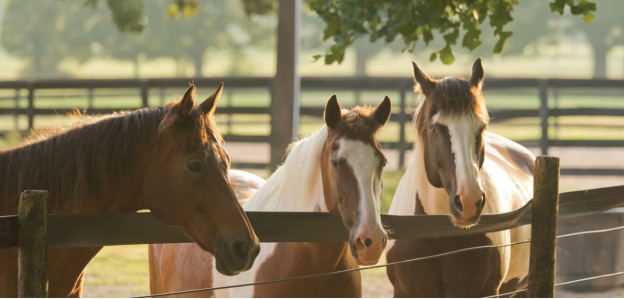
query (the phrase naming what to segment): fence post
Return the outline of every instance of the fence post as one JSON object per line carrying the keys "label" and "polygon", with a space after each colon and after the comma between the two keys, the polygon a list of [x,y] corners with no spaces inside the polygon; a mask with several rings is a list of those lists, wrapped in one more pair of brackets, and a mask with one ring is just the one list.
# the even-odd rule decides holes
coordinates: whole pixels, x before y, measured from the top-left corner
{"label": "fence post", "polygon": [[18,219],[19,223],[18,230],[19,247],[18,276],[18,297],[40,298],[47,298],[48,290],[47,257],[47,213],[48,191],[24,191],[20,197],[18,211]]}
{"label": "fence post", "polygon": [[301,0],[278,0],[277,50],[277,63],[276,74],[273,81],[273,87],[270,110],[271,116],[271,154],[270,167],[271,173],[280,164],[289,144],[298,138],[300,106],[299,102],[300,92],[300,78],[297,67],[300,49],[300,32]]}
{"label": "fence post", "polygon": [[19,113],[18,109],[20,108],[19,104],[20,100],[20,89],[18,88],[15,90],[14,105],[15,110],[14,115],[14,126],[16,131],[19,132]]}
{"label": "fence post", "polygon": [[558,207],[559,195],[558,196],[559,174],[559,157],[539,156],[536,160],[534,171],[534,192],[532,212],[532,222],[530,252],[530,261],[528,281],[528,297],[533,298],[554,298],[554,293],[555,272],[556,254],[556,238]]}
{"label": "fence post", "polygon": [[88,109],[91,110],[93,109],[94,91],[94,89],[92,88],[88,88]]}
{"label": "fence post", "polygon": [[540,108],[541,130],[542,132],[540,146],[542,155],[547,155],[548,153],[549,140],[548,133],[548,129],[549,125],[548,121],[549,115],[548,98],[548,94],[549,80],[539,80],[539,86]]}
{"label": "fence post", "polygon": [[34,105],[35,91],[34,86],[30,85],[28,89],[28,129],[29,131],[33,129],[34,127],[34,120],[35,110]]}
{"label": "fence post", "polygon": [[405,135],[405,131],[406,115],[405,111],[406,101],[406,88],[402,87],[400,90],[400,112],[398,120],[400,126],[399,147],[398,149],[399,153],[399,169],[404,168],[405,160],[405,152],[407,147]]}
{"label": "fence post", "polygon": [[149,107],[149,87],[147,82],[143,82],[141,85],[141,91],[142,107]]}

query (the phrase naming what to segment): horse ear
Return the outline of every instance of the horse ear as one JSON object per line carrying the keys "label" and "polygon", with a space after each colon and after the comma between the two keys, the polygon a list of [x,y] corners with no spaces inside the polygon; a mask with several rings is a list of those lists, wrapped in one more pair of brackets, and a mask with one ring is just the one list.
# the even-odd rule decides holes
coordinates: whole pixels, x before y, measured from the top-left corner
{"label": "horse ear", "polygon": [[414,78],[415,82],[419,84],[421,90],[425,95],[426,96],[435,88],[436,80],[430,77],[421,70],[418,65],[415,61],[412,62],[413,66]]}
{"label": "horse ear", "polygon": [[207,114],[213,114],[217,105],[217,103],[222,93],[224,85],[224,83],[221,83],[221,84],[217,90],[210,96],[199,105],[199,106],[201,110],[202,111]]}
{"label": "horse ear", "polygon": [[484,71],[482,65],[482,60],[483,59],[479,58],[474,62],[472,69],[470,80],[473,86],[478,87],[476,88],[481,89],[482,84],[484,77]]}
{"label": "horse ear", "polygon": [[194,85],[192,83],[186,91],[181,101],[177,104],[178,106],[178,110],[179,116],[181,119],[187,117],[191,112],[193,108],[195,102],[196,94],[196,89]]}
{"label": "horse ear", "polygon": [[386,95],[383,101],[379,105],[373,112],[374,117],[377,122],[381,125],[383,126],[387,122],[389,118],[391,113],[392,105],[390,98]]}
{"label": "horse ear", "polygon": [[329,128],[335,128],[339,123],[341,119],[342,111],[341,107],[337,99],[336,94],[333,94],[327,103],[325,108],[324,117],[326,124]]}

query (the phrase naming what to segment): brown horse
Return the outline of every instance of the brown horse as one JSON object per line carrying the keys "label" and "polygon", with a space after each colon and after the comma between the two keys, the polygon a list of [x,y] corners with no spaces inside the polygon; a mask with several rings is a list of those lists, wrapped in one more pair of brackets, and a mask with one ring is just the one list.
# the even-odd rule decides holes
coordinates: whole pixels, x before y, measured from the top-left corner
{"label": "brown horse", "polygon": [[[178,227],[202,249],[214,254],[218,271],[229,276],[250,269],[259,250],[259,244],[244,212],[236,200],[228,178],[229,158],[221,145],[222,140],[213,117],[214,110],[222,91],[222,84],[217,91],[195,108],[195,87],[191,86],[180,101],[170,105],[116,114],[63,131],[54,133],[13,149],[0,152],[0,215],[16,214],[19,195],[24,190],[38,189],[49,191],[49,214],[134,212],[143,209],[150,209],[156,218],[169,225]],[[101,248],[49,248],[49,297],[81,296],[85,267]],[[17,249],[0,250],[0,297],[17,297]]]}
{"label": "brown horse", "polygon": [[[531,198],[534,157],[527,149],[498,135],[485,132],[489,119],[481,89],[484,74],[480,58],[474,63],[470,80],[454,77],[434,80],[421,71],[417,64],[413,63],[415,79],[426,98],[416,111],[415,120],[417,136],[411,161],[397,189],[390,210],[390,214],[402,215],[447,214],[456,226],[467,228],[476,225],[482,213],[498,213],[507,212],[521,207]],[[394,287],[395,297],[482,297],[523,288],[527,283],[529,244],[510,247],[472,251],[416,263],[404,264],[388,267],[387,273]],[[525,226],[510,230],[464,237],[417,240],[397,240],[390,243],[387,253],[388,262],[393,262],[441,253],[465,248],[492,244],[497,245],[530,239],[530,226]]]}
{"label": "brown horse", "polygon": [[[342,110],[334,94],[327,104],[325,114],[326,126],[310,137],[293,144],[285,162],[259,189],[243,207],[249,211],[322,211],[331,213],[341,220],[350,233],[350,242],[322,243],[263,243],[261,252],[254,267],[249,271],[229,278],[219,275],[206,265],[212,260],[211,256],[201,251],[194,245],[177,244],[151,245],[150,254],[151,292],[158,293],[271,280],[357,268],[358,266],[375,264],[379,259],[387,242],[387,235],[381,224],[380,213],[380,202],[382,195],[382,173],[386,160],[375,137],[376,132],[387,122],[391,109],[391,103],[388,97],[375,109],[357,107],[351,110]],[[361,279],[358,271],[336,275],[234,289],[217,292],[190,293],[186,296],[277,297],[361,297]]]}

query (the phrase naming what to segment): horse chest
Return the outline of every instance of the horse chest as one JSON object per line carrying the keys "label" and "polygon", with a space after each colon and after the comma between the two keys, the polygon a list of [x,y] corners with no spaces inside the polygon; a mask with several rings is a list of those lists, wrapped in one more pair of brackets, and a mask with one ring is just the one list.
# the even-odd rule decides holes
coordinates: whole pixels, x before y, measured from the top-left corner
{"label": "horse chest", "polygon": [[[291,243],[280,243],[275,248],[275,252],[263,262],[256,275],[256,282],[324,273],[357,267],[350,256],[343,254],[349,251],[347,246],[341,243],[319,243],[313,244]],[[340,274],[288,281],[273,284],[259,285],[254,288],[253,297],[361,297],[361,279],[359,271]]]}
{"label": "horse chest", "polygon": [[[498,249],[483,249],[455,254],[438,258],[388,267],[388,275],[395,288],[395,296],[420,297],[461,297],[484,296],[496,294],[502,278],[500,265],[501,261]],[[394,262],[437,254],[465,248],[488,245],[492,244],[491,240],[484,235],[474,235],[476,236],[414,240],[397,240],[394,245],[388,252],[387,258],[389,262]]]}

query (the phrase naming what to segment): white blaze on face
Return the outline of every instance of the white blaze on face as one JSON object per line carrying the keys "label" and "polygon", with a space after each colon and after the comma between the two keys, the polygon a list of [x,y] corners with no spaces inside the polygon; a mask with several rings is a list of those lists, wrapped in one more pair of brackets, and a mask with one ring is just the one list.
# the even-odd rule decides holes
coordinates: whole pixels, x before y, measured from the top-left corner
{"label": "white blaze on face", "polygon": [[380,162],[379,158],[375,153],[374,147],[359,140],[342,139],[339,141],[340,147],[334,158],[344,158],[352,168],[355,177],[357,181],[360,195],[359,210],[359,225],[358,230],[366,230],[370,231],[379,230],[383,230],[380,218],[380,203],[382,195],[382,185],[381,178],[378,174],[378,169]]}
{"label": "white blaze on face", "polygon": [[478,156],[476,150],[476,141],[477,135],[484,124],[479,118],[469,114],[462,115],[461,117],[455,117],[441,116],[437,114],[432,119],[439,124],[447,127],[450,137],[451,149],[455,159],[455,170],[457,189],[457,194],[481,193],[482,191],[479,173]]}

